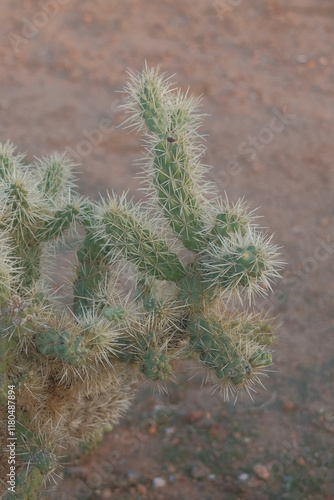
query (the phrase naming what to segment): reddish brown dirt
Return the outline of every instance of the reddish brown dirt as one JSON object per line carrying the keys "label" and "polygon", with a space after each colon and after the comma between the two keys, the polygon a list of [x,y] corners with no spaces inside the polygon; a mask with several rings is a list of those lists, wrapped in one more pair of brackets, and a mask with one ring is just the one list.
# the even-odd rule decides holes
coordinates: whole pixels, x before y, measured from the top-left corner
{"label": "reddish brown dirt", "polygon": [[[210,114],[202,129],[208,149],[205,161],[214,166],[209,175],[234,200],[243,195],[264,216],[263,223],[275,232],[275,242],[284,246],[283,254],[287,264],[283,278],[264,306],[283,323],[275,354],[275,369],[263,390],[255,396],[255,403],[245,400],[234,406],[200,388],[199,376],[186,383],[188,374],[180,375],[179,386],[170,389],[170,398],[161,400],[145,385],[126,419],[93,455],[72,461],[55,493],[47,492],[44,498],[71,499],[238,499],[334,499],[333,469],[334,401],[332,382],[334,374],[333,264],[334,244],[333,194],[334,188],[334,88],[333,29],[334,7],[332,0],[207,1],[87,0],[1,0],[1,103],[1,141],[10,139],[31,157],[43,155],[55,149],[75,151],[81,172],[80,191],[93,197],[112,189],[120,193],[126,188],[138,199],[135,160],[142,155],[140,138],[115,127],[124,117],[114,108],[122,96],[115,93],[126,81],[126,69],[140,70],[146,59],[149,65],[160,64],[185,90],[189,84],[194,95],[204,94],[203,112]],[[101,126],[107,117],[110,130],[96,136],[93,144],[82,143],[86,135]],[[166,480],[166,486],[153,489],[152,482],[157,476]],[[254,137],[259,150],[248,151]],[[279,113],[283,130],[273,119]],[[41,5],[48,4],[50,10],[43,15]],[[131,469],[140,475],[128,477]],[[233,171],[231,161],[239,163]]]}

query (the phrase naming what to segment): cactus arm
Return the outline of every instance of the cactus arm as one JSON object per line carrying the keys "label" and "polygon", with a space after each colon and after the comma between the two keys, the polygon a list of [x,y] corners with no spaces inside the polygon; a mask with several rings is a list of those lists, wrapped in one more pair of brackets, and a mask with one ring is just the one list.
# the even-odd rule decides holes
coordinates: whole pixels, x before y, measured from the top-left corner
{"label": "cactus arm", "polygon": [[13,250],[13,246],[10,244],[12,243],[9,237],[4,233],[0,232],[0,307],[6,304],[11,294],[11,289],[15,281],[15,267],[16,263],[12,256]]}
{"label": "cactus arm", "polygon": [[240,291],[245,290],[250,304],[254,294],[265,295],[271,288],[271,283],[280,275],[278,271],[282,268],[283,264],[278,258],[278,247],[271,244],[271,238],[262,232],[247,227],[247,232],[244,233],[240,232],[231,234],[228,238],[223,238],[219,237],[219,245],[213,242],[207,246],[202,253],[202,257],[199,266],[203,274],[203,279],[209,283],[217,285],[222,289],[234,293],[241,299]]}
{"label": "cactus arm", "polygon": [[40,229],[37,233],[36,239],[39,241],[47,242],[60,237],[64,232],[70,228],[75,221],[80,211],[80,202],[78,203],[70,203],[65,205],[65,207],[55,211],[54,215],[47,220],[43,228]]}
{"label": "cactus arm", "polygon": [[[132,119],[140,130],[145,123],[152,135],[148,140],[149,158],[148,169],[150,173],[150,191],[154,193],[158,203],[175,234],[182,242],[185,247],[193,251],[199,251],[203,245],[204,221],[206,209],[205,193],[214,188],[203,180],[203,168],[200,163],[200,158],[204,151],[203,147],[198,146],[197,141],[198,135],[197,130],[201,122],[201,116],[196,111],[199,101],[180,92],[175,96],[171,94],[169,82],[158,76],[156,71],[145,68],[141,74],[133,76],[125,90],[128,95],[128,102],[124,107],[132,112]],[[137,114],[133,112],[137,105]]]}
{"label": "cactus arm", "polygon": [[63,197],[68,195],[68,193],[75,185],[74,181],[75,181],[73,170],[76,165],[67,157],[66,153],[60,154],[55,152],[50,155],[41,159],[36,161],[37,172],[36,176],[37,184],[39,190],[50,202],[55,203]]}
{"label": "cactus arm", "polygon": [[154,172],[153,183],[156,190],[158,203],[171,226],[175,235],[180,239],[186,248],[193,251],[197,251],[201,249],[202,245],[204,226],[201,219],[203,207],[200,206],[199,197],[196,192],[196,186],[191,176],[192,166],[190,160],[180,138],[180,143],[170,143],[166,140],[160,140],[154,149],[154,155],[153,166]]}
{"label": "cactus arm", "polygon": [[127,203],[124,198],[113,197],[109,199],[109,203],[102,208],[102,215],[100,219],[102,228],[102,236],[111,251],[111,255],[117,255],[134,264],[142,274],[154,276],[158,279],[175,281],[181,278],[185,272],[183,266],[175,253],[170,250],[166,241],[160,238],[155,232],[150,221],[143,216],[138,206],[134,206]]}
{"label": "cactus arm", "polygon": [[78,219],[85,231],[85,238],[82,245],[77,252],[78,265],[76,271],[76,277],[73,284],[74,297],[73,310],[76,315],[81,315],[84,311],[92,308],[94,295],[98,288],[99,284],[108,280],[109,274],[109,266],[106,257],[106,249],[105,242],[101,239],[98,240],[95,236],[95,228],[97,224],[97,215],[94,205],[88,202],[82,204],[82,208],[80,213]]}
{"label": "cactus arm", "polygon": [[25,154],[15,154],[16,149],[15,145],[9,141],[5,143],[0,143],[0,178],[2,181],[11,177],[16,168],[24,166],[24,162]]}
{"label": "cactus arm", "polygon": [[23,466],[19,471],[16,478],[15,483],[15,493],[11,492],[7,492],[3,500],[38,500],[40,491],[42,486],[43,475],[39,468],[35,466]]}
{"label": "cactus arm", "polygon": [[[77,214],[77,204],[69,203],[61,208],[62,198],[71,186],[70,173],[71,165],[64,155],[53,154],[49,159],[41,160],[33,171],[27,166],[23,164],[23,155],[14,155],[15,148],[7,144],[0,146],[0,193],[5,201],[2,211],[1,223],[13,240],[13,254],[17,257],[16,264],[17,268],[27,270],[22,275],[22,286],[29,287],[39,280],[40,274],[41,260],[46,248],[45,243],[60,236],[71,224]],[[59,182],[54,182],[56,177]]]}
{"label": "cactus arm", "polygon": [[257,378],[260,370],[272,363],[272,358],[271,353],[255,341],[244,339],[233,330],[227,329],[215,318],[208,319],[202,314],[197,313],[190,316],[187,327],[190,339],[190,349],[198,353],[201,361],[205,367],[214,372],[217,378],[222,380],[223,388],[231,390],[233,393],[237,393],[241,390],[248,390]]}

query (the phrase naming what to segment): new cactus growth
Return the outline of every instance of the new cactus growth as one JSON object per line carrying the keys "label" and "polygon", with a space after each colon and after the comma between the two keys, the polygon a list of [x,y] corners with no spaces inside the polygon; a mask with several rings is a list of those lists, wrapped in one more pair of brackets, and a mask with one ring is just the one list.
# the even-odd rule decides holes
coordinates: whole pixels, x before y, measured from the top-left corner
{"label": "new cactus growth", "polygon": [[[129,405],[138,380],[143,378],[160,384],[173,377],[176,359],[196,359],[206,371],[206,378],[227,397],[245,390],[250,392],[272,360],[270,345],[274,339],[270,321],[247,310],[256,293],[265,294],[277,276],[282,265],[278,258],[278,250],[267,235],[254,223],[254,216],[241,201],[234,205],[216,196],[214,186],[205,180],[206,168],[200,163],[204,151],[198,131],[202,120],[197,99],[172,89],[171,84],[156,70],[145,67],[141,74],[131,74],[125,89],[127,96],[124,108],[130,114],[126,124],[139,130],[145,129],[146,151],[144,166],[148,202],[139,205],[126,200],[126,196],[110,195],[107,200],[96,204],[75,194],[73,164],[65,154],[54,153],[29,165],[10,142],[0,145],[0,355],[1,449],[6,451],[7,393],[15,394],[16,442],[16,486],[9,490],[6,481],[1,481],[4,498],[36,499],[40,489],[58,467],[58,458],[68,446],[89,449],[100,440],[105,430],[110,430]],[[48,270],[46,264],[51,255],[52,245],[60,239],[68,239],[79,225],[84,235],[77,247],[77,262],[72,274],[72,304],[62,307],[48,286]],[[245,312],[239,313],[227,310],[231,297],[237,297]],[[0,461],[1,477],[6,478],[8,462]]]}

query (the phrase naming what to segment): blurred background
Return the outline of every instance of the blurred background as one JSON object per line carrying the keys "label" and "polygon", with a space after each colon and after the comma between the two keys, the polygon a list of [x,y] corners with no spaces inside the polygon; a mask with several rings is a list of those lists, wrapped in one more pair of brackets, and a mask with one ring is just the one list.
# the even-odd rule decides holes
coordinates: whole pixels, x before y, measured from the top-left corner
{"label": "blurred background", "polygon": [[233,202],[243,196],[263,218],[261,223],[275,233],[274,242],[283,246],[282,255],[287,264],[281,280],[267,301],[259,300],[257,305],[280,323],[273,372],[265,383],[267,390],[258,390],[253,402],[246,397],[234,404],[225,401],[209,387],[201,387],[202,376],[187,365],[180,365],[178,384],[170,387],[168,396],[162,396],[148,384],[141,387],[133,406],[114,433],[107,435],[101,447],[89,456],[66,458],[62,473],[64,480],[56,487],[51,485],[43,497],[62,499],[186,499],[201,500],[334,499],[334,396],[333,389],[334,367],[334,218],[333,196],[334,186],[334,54],[334,5],[332,0],[166,0],[159,2],[144,0],[1,0],[0,141],[12,140],[30,158],[66,149],[80,166],[79,191],[94,198],[113,188],[118,194],[127,189],[136,200],[141,198],[135,160],[143,156],[141,138],[118,127],[125,115],[116,107],[122,102],[121,90],[127,78],[127,70],[140,71],[144,63],[158,65],[182,87],[197,96],[203,94],[202,112],[209,115],[200,132],[206,136],[206,163],[213,166],[208,175]]}

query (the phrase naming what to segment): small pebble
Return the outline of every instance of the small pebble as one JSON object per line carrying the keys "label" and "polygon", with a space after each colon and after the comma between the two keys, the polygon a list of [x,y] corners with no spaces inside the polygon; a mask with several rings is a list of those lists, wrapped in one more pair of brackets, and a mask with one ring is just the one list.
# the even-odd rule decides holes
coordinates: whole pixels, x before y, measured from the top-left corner
{"label": "small pebble", "polygon": [[165,435],[168,437],[175,433],[175,427],[168,427],[164,428]]}
{"label": "small pebble", "polygon": [[104,489],[101,496],[103,500],[110,500],[108,499],[112,498],[112,491],[108,488],[109,489]]}
{"label": "small pebble", "polygon": [[324,66],[327,66],[329,61],[328,62],[328,58],[323,56],[324,57],[320,57],[319,60],[320,64]]}
{"label": "small pebble", "polygon": [[216,475],[214,474],[210,474],[208,477],[209,480],[215,480],[216,479]]}
{"label": "small pebble", "polygon": [[249,477],[250,476],[246,473],[243,473],[238,476],[238,480],[243,482],[247,480]]}
{"label": "small pebble", "polygon": [[210,436],[212,439],[216,439],[218,437],[219,433],[219,429],[217,425],[213,425],[213,427],[212,425],[209,431]]}
{"label": "small pebble", "polygon": [[158,477],[153,479],[153,483],[152,484],[154,488],[160,488],[165,486],[166,484],[166,483],[165,479],[161,478],[162,477]]}
{"label": "small pebble", "polygon": [[296,57],[296,62],[301,64],[305,64],[308,60],[308,56],[304,54],[301,54]]}
{"label": "small pebble", "polygon": [[93,18],[92,19],[92,15],[87,13],[87,15],[86,13],[83,17],[84,22],[87,24],[91,23]]}
{"label": "small pebble", "polygon": [[284,410],[290,411],[294,408],[294,404],[293,402],[288,400],[284,400],[283,402],[283,406]]}
{"label": "small pebble", "polygon": [[203,411],[201,410],[194,410],[187,412],[184,416],[185,422],[190,423],[194,423],[201,419],[203,416]]}
{"label": "small pebble", "polygon": [[164,412],[166,408],[164,407],[166,406],[158,405],[154,405],[154,407],[152,413],[153,416],[157,416],[159,413]]}
{"label": "small pebble", "polygon": [[137,486],[137,490],[139,494],[145,495],[147,494],[147,490],[146,486],[142,485],[143,484],[138,484]]}
{"label": "small pebble", "polygon": [[139,472],[131,470],[127,471],[127,478],[130,485],[133,485],[137,483],[139,479],[140,475]]}
{"label": "small pebble", "polygon": [[303,466],[307,465],[306,464],[306,462],[304,458],[302,457],[298,457],[296,461],[298,465]]}
{"label": "small pebble", "polygon": [[269,479],[270,475],[270,473],[267,467],[263,465],[259,464],[258,464],[254,466],[254,471],[257,477],[258,477],[263,480],[265,480]]}

